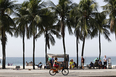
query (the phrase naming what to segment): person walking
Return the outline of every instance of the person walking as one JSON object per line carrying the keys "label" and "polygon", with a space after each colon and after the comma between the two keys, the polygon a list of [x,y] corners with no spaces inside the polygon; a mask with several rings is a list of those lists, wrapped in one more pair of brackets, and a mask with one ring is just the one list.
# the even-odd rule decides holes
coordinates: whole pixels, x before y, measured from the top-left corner
{"label": "person walking", "polygon": [[107,61],[106,54],[103,59],[104,61],[104,69],[107,69]]}
{"label": "person walking", "polygon": [[83,70],[84,68],[84,59],[85,58],[81,57],[81,66]]}

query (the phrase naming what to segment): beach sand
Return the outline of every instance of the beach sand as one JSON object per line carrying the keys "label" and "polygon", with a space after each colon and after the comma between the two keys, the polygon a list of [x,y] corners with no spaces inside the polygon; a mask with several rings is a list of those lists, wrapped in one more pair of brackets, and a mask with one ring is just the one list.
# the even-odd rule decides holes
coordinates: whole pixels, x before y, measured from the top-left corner
{"label": "beach sand", "polygon": [[[7,69],[15,69],[17,67],[15,66],[6,66]],[[33,69],[33,66],[25,66],[25,69]],[[112,65],[112,69],[116,69],[116,65]],[[36,69],[41,69],[36,66],[35,67],[35,68]],[[20,66],[20,69],[23,69],[23,66]],[[3,67],[1,66],[0,66],[1,69]],[[85,68],[86,69],[87,69],[86,65]],[[44,66],[41,67],[44,68]],[[108,69],[108,66],[107,67]]]}
{"label": "beach sand", "polygon": [[[16,66],[6,66],[6,69],[16,69]],[[28,69],[33,69],[33,66],[25,66],[26,71]],[[36,69],[41,69],[36,66],[35,67],[35,68]],[[23,66],[20,66],[20,69],[23,69]],[[0,66],[1,69],[3,67],[1,66]]]}

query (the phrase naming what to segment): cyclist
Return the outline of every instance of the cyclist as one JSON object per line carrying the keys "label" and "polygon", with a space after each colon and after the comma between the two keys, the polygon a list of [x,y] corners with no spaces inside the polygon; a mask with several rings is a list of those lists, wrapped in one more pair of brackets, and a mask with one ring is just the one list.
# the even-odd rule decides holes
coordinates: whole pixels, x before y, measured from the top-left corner
{"label": "cyclist", "polygon": [[52,66],[56,67],[56,71],[58,71],[58,68],[60,71],[60,66],[59,65],[61,62],[56,61],[58,60],[56,56],[55,58],[54,65]]}

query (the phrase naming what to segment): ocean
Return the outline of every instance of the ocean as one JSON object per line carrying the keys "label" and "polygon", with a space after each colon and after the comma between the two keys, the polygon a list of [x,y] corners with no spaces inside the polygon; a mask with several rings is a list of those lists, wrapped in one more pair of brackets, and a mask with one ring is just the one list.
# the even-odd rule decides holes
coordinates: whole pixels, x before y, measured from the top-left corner
{"label": "ocean", "polygon": [[[23,57],[6,57],[6,65],[8,65],[8,63],[13,65],[14,66],[23,66]],[[39,63],[40,62],[42,62],[42,64],[45,64],[45,57],[35,57],[35,65]],[[94,59],[98,57],[83,57],[85,58],[85,62],[84,65],[86,65],[90,64],[91,60],[94,64]],[[116,65],[116,57],[108,57],[106,58],[111,58],[111,61],[112,65]],[[26,61],[29,62],[33,61],[33,58],[31,57],[26,57],[25,59],[25,63]],[[71,59],[73,59],[75,63],[76,61],[76,57],[69,57],[69,61]],[[65,59],[61,58],[58,58],[58,61],[62,61]],[[82,57],[79,57],[79,66],[81,63],[80,64],[81,60],[80,62],[81,58]],[[102,63],[103,61],[103,57],[101,57]],[[2,60],[0,64],[1,66],[2,64]]]}

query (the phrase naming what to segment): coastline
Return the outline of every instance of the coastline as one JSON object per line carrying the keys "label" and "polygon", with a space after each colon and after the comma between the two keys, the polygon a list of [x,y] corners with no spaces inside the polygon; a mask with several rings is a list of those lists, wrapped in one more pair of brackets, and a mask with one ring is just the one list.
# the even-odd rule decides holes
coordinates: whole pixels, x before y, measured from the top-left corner
{"label": "coastline", "polygon": [[[23,66],[23,58],[21,57],[6,57],[6,65],[8,65],[8,63],[12,64],[14,67],[14,65],[18,65]],[[91,63],[89,62],[94,62],[92,63],[96,62],[93,60],[97,57],[84,57],[85,59],[85,63],[83,64],[87,65]],[[35,64],[39,64],[37,63],[42,62],[42,64],[45,64],[45,57],[35,57]],[[28,63],[34,60],[33,59],[32,57],[25,57],[25,63],[28,62]],[[116,57],[110,57],[111,59],[111,63],[112,65],[116,65],[116,60],[115,62],[116,58]],[[72,60],[73,58],[73,61],[77,63],[77,58],[75,57],[69,57],[69,62],[71,58]],[[81,62],[80,59],[81,61],[81,57],[79,57],[78,64],[81,65],[81,63],[79,62]],[[63,61],[63,59],[61,58],[57,59],[60,61]],[[103,57],[101,57],[102,63],[103,61]],[[1,67],[2,59],[1,61],[0,65]],[[110,56],[106,57],[109,58],[109,57]]]}
{"label": "coastline", "polygon": [[[6,69],[16,69],[16,66],[6,66]],[[25,69],[33,69],[33,66],[25,66]],[[35,68],[36,69],[41,69],[36,66],[35,67]],[[20,69],[23,69],[23,66],[20,66]],[[1,66],[0,66],[1,69],[3,67]],[[42,68],[44,68],[43,66]]]}

